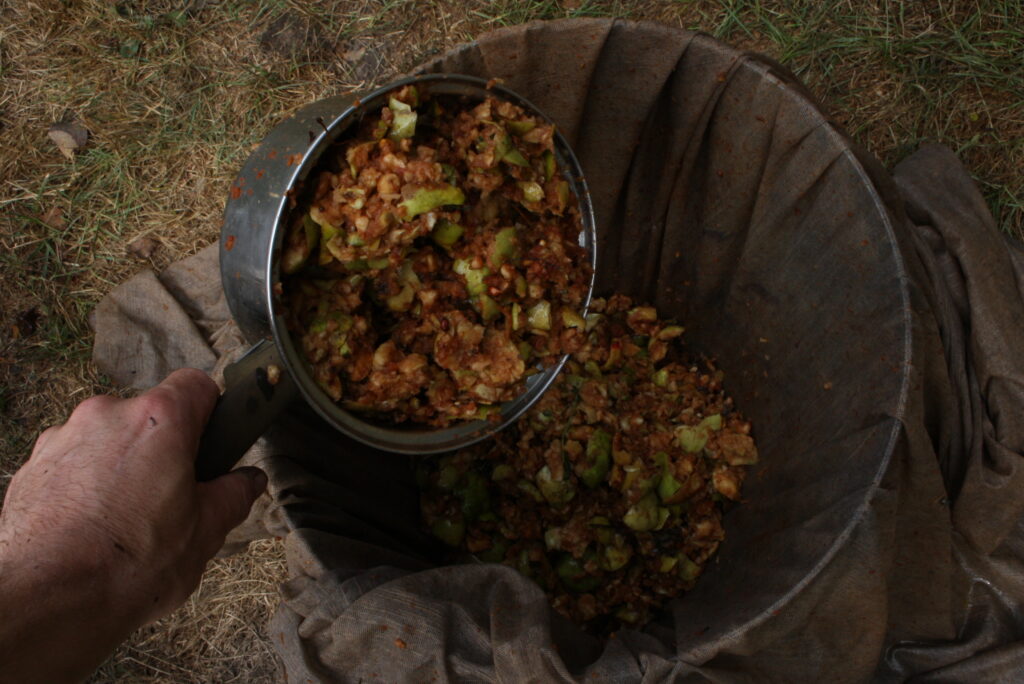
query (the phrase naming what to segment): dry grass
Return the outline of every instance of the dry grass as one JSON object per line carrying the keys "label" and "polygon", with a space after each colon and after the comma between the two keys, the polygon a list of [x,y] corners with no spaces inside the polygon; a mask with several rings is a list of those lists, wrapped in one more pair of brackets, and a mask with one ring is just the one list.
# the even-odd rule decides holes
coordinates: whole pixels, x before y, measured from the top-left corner
{"label": "dry grass", "polygon": [[215,682],[219,683],[263,684],[278,681],[278,664],[263,629],[277,604],[277,587],[285,571],[282,541],[262,540],[252,543],[246,552],[224,559],[215,559],[211,564],[200,587],[183,607],[170,616],[138,631],[114,653],[89,681],[93,684],[113,682],[153,683]]}
{"label": "dry grass", "polygon": [[[215,240],[228,181],[249,150],[274,123],[299,106],[329,94],[386,79],[485,30],[539,18],[607,16],[654,19],[679,27],[702,29],[729,42],[770,54],[794,70],[852,133],[890,165],[927,140],[943,141],[958,151],[975,173],[1000,225],[1006,232],[1024,237],[1024,2],[971,0],[904,3],[897,0],[848,0],[825,4],[810,0],[543,0],[532,2],[505,0],[121,0],[0,0],[0,263],[3,291],[0,323],[0,492],[42,426],[63,420],[76,401],[111,387],[88,363],[91,341],[85,316],[114,284],[145,265],[161,267]],[[273,678],[274,664],[261,630],[282,570],[279,547],[267,542],[238,559],[215,562],[201,592],[179,613],[135,636],[97,675],[97,681],[260,681]],[[68,162],[45,137],[49,123],[69,117],[83,122],[93,134],[88,146]],[[143,235],[161,243],[150,261],[128,255],[125,244]]]}

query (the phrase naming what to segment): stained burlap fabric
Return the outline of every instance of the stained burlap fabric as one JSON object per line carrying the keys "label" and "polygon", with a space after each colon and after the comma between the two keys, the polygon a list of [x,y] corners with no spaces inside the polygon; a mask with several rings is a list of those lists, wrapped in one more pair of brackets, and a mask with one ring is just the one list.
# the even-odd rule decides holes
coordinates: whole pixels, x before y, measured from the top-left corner
{"label": "stained burlap fabric", "polygon": [[[924,147],[888,174],[832,124],[788,72],[761,56],[740,53],[700,35],[654,25],[602,20],[570,20],[499,30],[422,68],[500,78],[549,114],[574,146],[592,188],[599,225],[598,293],[627,292],[688,323],[687,342],[721,360],[728,388],[754,423],[763,459],[745,486],[746,502],[726,516],[727,541],[695,589],[642,631],[623,631],[603,644],[551,613],[540,590],[513,570],[495,565],[436,567],[436,546],[418,531],[416,497],[406,458],[371,452],[332,432],[299,405],[247,456],[270,473],[271,493],[240,538],[260,528],[286,535],[291,576],[271,628],[291,681],[713,681],[1017,680],[1024,676],[1024,522],[1024,357],[1013,348],[1024,336],[1021,252],[1002,238],[970,177],[949,150]],[[219,291],[215,252],[209,249],[161,274],[143,273],[113,291],[97,308],[95,360],[115,381],[142,389],[183,364],[215,371],[242,348]]]}

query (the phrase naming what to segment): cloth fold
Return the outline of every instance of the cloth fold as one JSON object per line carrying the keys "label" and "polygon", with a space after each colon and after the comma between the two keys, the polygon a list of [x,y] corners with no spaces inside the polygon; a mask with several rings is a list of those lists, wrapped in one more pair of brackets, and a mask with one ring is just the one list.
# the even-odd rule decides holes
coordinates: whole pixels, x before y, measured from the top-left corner
{"label": "cloth fold", "polygon": [[[926,145],[888,173],[825,117],[794,76],[769,59],[728,48],[706,36],[653,24],[609,20],[563,20],[497,30],[420,68],[498,78],[550,115],[575,148],[593,194],[599,234],[598,293],[625,292],[686,323],[688,344],[718,359],[738,405],[753,419],[762,460],[745,485],[746,501],[726,516],[727,540],[696,588],[641,631],[625,630],[603,644],[552,613],[538,587],[508,568],[483,564],[440,567],[437,545],[419,531],[416,493],[408,458],[374,452],[331,431],[307,408],[296,406],[246,457],[270,473],[271,494],[235,542],[261,528],[286,535],[290,572],[271,630],[291,681],[904,681],[1020,680],[1024,675],[1024,468],[1024,357],[1013,352],[1024,331],[1024,252],[1000,235],[975,185],[951,151]],[[116,382],[142,390],[182,364],[217,372],[245,347],[219,294],[215,246],[158,275],[146,271],[116,289],[96,308],[94,361]]]}
{"label": "cloth fold", "polygon": [[[948,298],[939,314],[943,319],[943,346],[948,350],[963,350],[964,354],[946,354],[950,377],[958,383],[963,419],[961,434],[951,435],[939,455],[949,493],[955,500],[953,512],[956,528],[982,553],[990,553],[1002,542],[1024,513],[1024,497],[1001,497],[1000,492],[1024,492],[1024,355],[1019,350],[1024,334],[1024,304],[1011,255],[982,197],[953,153],[945,147],[928,145],[894,169],[894,178],[905,199],[907,212],[944,282]],[[976,524],[982,519],[989,521],[983,526]]]}

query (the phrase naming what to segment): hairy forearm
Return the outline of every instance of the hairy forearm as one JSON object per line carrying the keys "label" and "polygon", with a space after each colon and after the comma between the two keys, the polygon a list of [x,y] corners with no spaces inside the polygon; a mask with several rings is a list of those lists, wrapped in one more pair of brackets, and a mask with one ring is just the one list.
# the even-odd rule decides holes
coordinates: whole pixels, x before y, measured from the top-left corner
{"label": "hairy forearm", "polygon": [[136,625],[135,620],[118,606],[108,570],[99,563],[77,563],[78,567],[57,567],[46,559],[13,558],[0,552],[0,664],[0,682],[42,683],[77,682],[87,677]]}
{"label": "hairy forearm", "polygon": [[206,563],[222,545],[227,532],[242,521],[266,484],[266,476],[254,468],[242,469],[208,482],[196,483],[194,461],[201,431],[217,398],[216,385],[201,371],[180,370],[148,392],[131,400],[95,396],[79,405],[65,423],[41,434],[29,459],[11,480],[0,513],[0,684],[36,682],[58,683],[78,681],[88,676],[129,632],[181,605],[198,584]]}

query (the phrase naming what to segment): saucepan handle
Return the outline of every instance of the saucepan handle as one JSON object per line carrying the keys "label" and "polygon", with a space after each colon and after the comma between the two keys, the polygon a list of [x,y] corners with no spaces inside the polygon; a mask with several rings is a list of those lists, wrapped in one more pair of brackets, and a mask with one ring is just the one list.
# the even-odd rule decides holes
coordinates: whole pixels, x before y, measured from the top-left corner
{"label": "saucepan handle", "polygon": [[229,472],[245,453],[298,395],[298,390],[289,373],[284,369],[276,346],[271,340],[264,340],[256,345],[240,359],[225,369],[225,391],[219,398],[201,438],[195,465],[197,481],[207,481]]}

